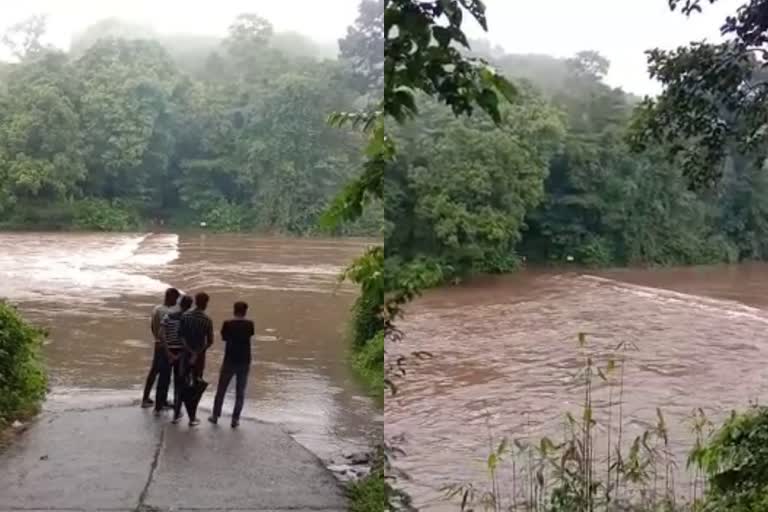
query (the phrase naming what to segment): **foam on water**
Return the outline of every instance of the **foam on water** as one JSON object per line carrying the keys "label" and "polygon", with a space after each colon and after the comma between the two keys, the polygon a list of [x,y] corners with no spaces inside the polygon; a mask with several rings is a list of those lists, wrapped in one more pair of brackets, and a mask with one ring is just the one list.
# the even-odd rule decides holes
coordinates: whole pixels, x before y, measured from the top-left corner
{"label": "foam on water", "polygon": [[27,235],[1,234],[0,239],[0,296],[12,300],[29,301],[56,298],[73,300],[77,302],[96,302],[104,299],[128,295],[154,294],[169,286],[152,275],[162,270],[162,266],[178,258],[178,236],[145,234],[137,235],[102,235],[62,236],[55,234],[40,234],[37,238]]}
{"label": "foam on water", "polygon": [[750,306],[734,301],[718,299],[653,287],[638,285],[607,278],[590,275],[582,275],[578,277],[584,281],[592,282],[599,285],[609,286],[655,302],[674,304],[679,304],[698,309],[711,313],[734,318],[745,318],[750,320],[768,324],[768,318],[762,309]]}

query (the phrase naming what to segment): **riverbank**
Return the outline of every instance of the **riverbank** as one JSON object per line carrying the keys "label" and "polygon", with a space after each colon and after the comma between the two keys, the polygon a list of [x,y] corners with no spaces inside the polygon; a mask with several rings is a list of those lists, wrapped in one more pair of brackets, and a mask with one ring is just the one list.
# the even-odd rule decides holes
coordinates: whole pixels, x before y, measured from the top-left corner
{"label": "riverbank", "polygon": [[378,233],[374,231],[365,231],[353,230],[349,232],[337,233],[329,233],[321,230],[307,231],[299,233],[281,230],[273,230],[254,228],[232,229],[219,228],[206,224],[202,225],[198,222],[182,224],[164,224],[147,221],[139,224],[132,224],[124,228],[101,228],[90,226],[81,227],[70,224],[65,225],[47,224],[18,224],[0,223],[0,232],[15,233],[70,233],[77,234],[98,233],[113,234],[147,232],[158,234],[200,235],[205,234],[237,234],[265,238],[309,240],[348,240],[371,241],[371,243],[381,243],[376,237]]}
{"label": "riverbank", "polygon": [[320,460],[294,440],[277,425],[245,419],[238,430],[206,423],[192,429],[185,424],[171,425],[167,418],[155,418],[150,411],[131,406],[120,405],[80,409],[46,410],[0,455],[0,493],[3,510],[45,509],[50,510],[168,510],[175,509],[216,510],[228,509],[249,510],[301,510],[346,511],[346,500],[342,487]]}
{"label": "riverbank", "polygon": [[307,238],[325,238],[329,236],[344,237],[373,238],[381,236],[381,221],[374,216],[343,226],[331,233],[319,227],[317,219],[295,226],[276,226],[245,216],[230,217],[182,210],[165,210],[146,212],[120,206],[114,206],[102,201],[82,201],[78,202],[50,204],[36,204],[7,215],[0,223],[0,231],[19,232],[93,232],[116,233],[144,231],[179,233],[213,232],[222,233],[246,233],[256,236],[277,236]]}
{"label": "riverbank", "polygon": [[[376,512],[383,511],[386,503],[387,487],[381,455],[376,452],[383,443],[383,427],[382,429],[382,439],[378,441],[379,446],[373,446],[365,464],[367,474],[362,478],[352,482],[349,487],[350,507],[350,512]],[[383,334],[382,333],[379,347],[378,336],[362,347],[353,348],[352,359],[352,366],[356,373],[370,391],[379,408],[383,410],[384,402]]]}

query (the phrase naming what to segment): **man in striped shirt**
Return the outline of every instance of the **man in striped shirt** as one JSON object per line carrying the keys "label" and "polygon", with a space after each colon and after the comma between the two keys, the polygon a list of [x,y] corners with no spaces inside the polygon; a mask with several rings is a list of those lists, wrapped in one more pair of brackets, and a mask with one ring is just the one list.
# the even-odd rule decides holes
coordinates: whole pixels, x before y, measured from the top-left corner
{"label": "man in striped shirt", "polygon": [[[152,364],[146,379],[142,402],[142,407],[151,407],[154,402],[150,398],[150,394],[159,374],[161,374],[166,362],[165,359],[165,352],[162,346],[162,338],[160,334],[160,325],[163,318],[169,313],[175,310],[180,294],[178,290],[174,288],[168,288],[165,293],[164,303],[155,307],[152,312],[150,328],[154,338],[153,357]],[[160,383],[159,381],[154,404],[158,408],[166,406],[167,396],[160,393]]]}
{"label": "man in striped shirt", "polygon": [[[193,302],[191,297],[184,295],[179,302],[179,308],[166,314],[161,323],[159,330],[163,343],[162,348],[164,352],[166,364],[160,374],[160,379],[158,385],[158,396],[167,396],[172,374],[174,385],[174,412],[180,411],[181,404],[180,393],[183,387],[183,366],[184,346],[180,336],[180,327],[182,315],[191,308]],[[158,414],[162,408],[156,407],[155,410]]]}

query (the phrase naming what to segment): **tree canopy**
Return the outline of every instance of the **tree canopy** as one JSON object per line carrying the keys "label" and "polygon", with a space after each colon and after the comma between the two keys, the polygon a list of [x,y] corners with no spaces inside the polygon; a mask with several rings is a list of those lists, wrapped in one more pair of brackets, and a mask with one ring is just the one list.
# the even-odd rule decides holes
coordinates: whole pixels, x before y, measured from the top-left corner
{"label": "tree canopy", "polygon": [[[649,74],[660,81],[664,89],[658,98],[645,100],[634,124],[630,140],[635,148],[641,150],[653,144],[664,145],[669,156],[680,162],[693,187],[712,187],[723,175],[727,159],[737,154],[747,155],[758,164],[765,159],[767,129],[765,121],[768,110],[768,93],[765,64],[768,23],[768,3],[761,0],[749,0],[724,21],[721,30],[724,41],[718,43],[696,42],[669,51],[657,49],[648,51]],[[699,0],[669,0],[671,10],[679,9],[687,15],[694,15],[704,7]]]}
{"label": "tree canopy", "polygon": [[[15,225],[75,226],[102,229],[129,229],[145,219],[184,225],[203,221],[214,229],[254,229],[302,234],[316,230],[319,217],[340,185],[352,177],[361,160],[355,147],[361,137],[352,131],[334,129],[325,123],[328,112],[350,108],[363,94],[354,87],[355,67],[345,60],[321,60],[310,54],[316,50],[309,39],[280,39],[268,20],[247,12],[233,20],[228,37],[221,40],[189,37],[199,43],[184,48],[174,36],[158,36],[144,27],[110,18],[84,30],[73,42],[70,53],[43,46],[45,18],[35,18],[12,27],[4,40],[17,57],[0,81],[0,224]],[[340,226],[337,231],[375,234],[382,215],[374,209],[354,225]]]}
{"label": "tree canopy", "polygon": [[[392,169],[387,169],[385,189],[385,243],[387,256],[401,266],[408,262],[437,263],[443,280],[479,272],[504,272],[522,263],[576,263],[602,265],[670,265],[766,258],[765,173],[760,162],[736,148],[722,163],[723,178],[713,188],[690,190],[689,174],[684,161],[670,158],[667,145],[649,145],[641,151],[627,142],[636,127],[635,109],[639,98],[603,83],[610,62],[594,51],[579,52],[569,59],[509,54],[480,41],[472,43],[473,52],[517,81],[518,99],[501,111],[503,121],[498,130],[490,130],[491,121],[473,117],[461,122],[462,130],[455,130],[449,109],[423,98],[419,117],[393,136],[401,142]],[[523,172],[525,186],[513,189],[514,201],[497,203],[482,188],[493,182],[501,192],[506,181]],[[498,174],[487,182],[480,171],[491,173],[494,166],[483,153],[510,156],[500,161]],[[499,208],[499,222],[487,215]],[[513,158],[519,158],[528,165],[520,169]],[[483,216],[474,209],[483,205]],[[493,239],[487,233],[502,234]]]}

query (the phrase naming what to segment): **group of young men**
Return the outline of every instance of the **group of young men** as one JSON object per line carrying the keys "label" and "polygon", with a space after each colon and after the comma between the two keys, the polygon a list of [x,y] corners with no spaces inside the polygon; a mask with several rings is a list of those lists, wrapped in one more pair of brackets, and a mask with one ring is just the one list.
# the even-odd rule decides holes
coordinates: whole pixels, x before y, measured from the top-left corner
{"label": "group of young men", "polygon": [[[157,416],[165,409],[172,409],[174,425],[181,420],[184,391],[203,379],[207,351],[214,343],[213,323],[206,311],[210,298],[206,293],[197,293],[194,298],[184,295],[174,288],[168,288],[162,305],[155,306],[151,316],[151,331],[154,338],[154,353],[150,370],[146,380],[141,407],[154,407]],[[245,302],[235,302],[233,309],[234,318],[222,323],[221,336],[225,344],[225,354],[219,376],[213,412],[208,420],[215,425],[222,412],[224,396],[232,378],[236,378],[236,397],[231,424],[233,428],[238,427],[251,360],[251,339],[255,332],[253,322],[245,318],[249,307]],[[198,425],[197,400],[186,404],[190,427]],[[172,403],[167,397],[173,375],[174,398]],[[149,396],[157,380],[157,387],[154,402]]]}

